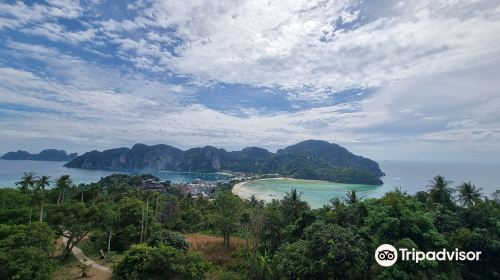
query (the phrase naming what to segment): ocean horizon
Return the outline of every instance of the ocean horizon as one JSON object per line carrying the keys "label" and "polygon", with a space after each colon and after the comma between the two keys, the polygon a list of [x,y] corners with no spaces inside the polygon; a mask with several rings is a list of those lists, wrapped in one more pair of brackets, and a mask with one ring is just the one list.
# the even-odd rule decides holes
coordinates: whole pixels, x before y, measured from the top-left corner
{"label": "ocean horizon", "polygon": [[[282,198],[291,188],[295,188],[302,193],[303,199],[310,203],[312,207],[316,208],[328,203],[331,198],[344,196],[347,190],[355,189],[365,198],[379,198],[385,193],[398,188],[410,194],[426,190],[430,180],[437,175],[442,175],[447,179],[452,181],[451,186],[455,187],[464,182],[470,182],[481,188],[483,196],[490,196],[495,190],[500,189],[500,176],[497,172],[500,168],[500,163],[454,163],[410,161],[402,161],[387,160],[378,162],[385,176],[381,177],[384,185],[372,185],[342,184],[333,182],[310,180],[277,180],[273,179],[248,182],[240,187],[239,195],[243,198],[248,198],[252,195],[267,201]],[[201,179],[211,181],[222,180],[226,178],[224,174],[214,173],[199,173],[164,171],[151,172],[108,170],[92,170],[64,167],[65,162],[20,160],[0,160],[0,187],[15,187],[15,183],[25,172],[34,171],[38,176],[47,175],[54,179],[62,175],[70,175],[75,184],[97,182],[102,178],[115,173],[138,174],[151,173],[163,180],[169,180],[175,183],[190,182],[196,179]]]}

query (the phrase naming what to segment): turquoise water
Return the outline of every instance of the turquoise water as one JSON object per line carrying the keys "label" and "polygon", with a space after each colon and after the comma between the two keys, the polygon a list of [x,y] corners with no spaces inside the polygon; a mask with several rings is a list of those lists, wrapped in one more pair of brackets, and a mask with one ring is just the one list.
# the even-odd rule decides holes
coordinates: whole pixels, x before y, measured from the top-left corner
{"label": "turquoise water", "polygon": [[348,184],[344,184],[331,182],[312,180],[286,179],[279,179],[266,179],[247,182],[240,187],[234,190],[241,198],[250,198],[253,194],[259,199],[267,201],[274,199],[281,199],[291,188],[295,188],[301,193],[301,198],[309,203],[313,208],[317,208],[329,203],[331,198],[344,196],[347,190],[356,190],[364,197],[372,197],[381,196],[386,188],[382,186]]}
{"label": "turquoise water", "polygon": [[329,203],[329,200],[334,197],[338,197],[343,198],[347,190],[357,190],[361,196],[367,198],[376,197],[380,197],[385,193],[399,187],[404,191],[408,193],[413,194],[419,191],[426,190],[430,180],[436,175],[443,175],[449,180],[453,181],[452,186],[456,186],[465,181],[470,181],[478,187],[481,187],[483,195],[491,195],[495,190],[500,189],[500,164],[483,164],[449,163],[415,162],[389,161],[383,161],[379,163],[381,168],[387,175],[381,179],[385,182],[381,186],[364,185],[343,184],[331,182],[307,180],[283,179],[272,179],[260,180],[249,182],[241,186],[237,192],[242,198],[248,198],[253,194],[258,198],[268,201],[282,198],[291,188],[295,188],[302,193],[302,198],[310,204],[313,208],[317,208]]}
{"label": "turquoise water", "polygon": [[[138,172],[124,172],[112,171],[90,170],[70,168],[62,167],[67,162],[41,161],[19,160],[0,160],[0,187],[14,187],[15,182],[19,180],[23,173],[31,171],[35,172],[39,176],[44,175],[51,176],[51,178],[56,178],[62,175],[70,175],[75,184],[97,182],[103,177],[116,173],[138,174]],[[227,175],[216,173],[202,173],[180,172],[158,171],[160,172],[150,172],[162,180],[169,180],[176,183],[183,182],[191,182],[196,179],[200,179],[210,181],[215,181],[227,179]]]}
{"label": "turquoise water", "polygon": [[[491,195],[495,190],[500,189],[500,164],[439,163],[421,162],[379,161],[380,167],[387,175],[381,179],[385,182],[380,186],[340,184],[331,182],[304,180],[271,180],[250,182],[242,187],[242,197],[248,197],[253,194],[262,199],[269,200],[273,198],[282,198],[287,191],[294,187],[303,192],[302,197],[314,207],[320,207],[325,204],[333,197],[344,197],[346,190],[355,189],[364,197],[379,197],[398,186],[404,191],[413,194],[426,188],[433,176],[440,174],[453,181],[453,186],[459,185],[463,181],[470,181],[479,187],[483,188],[483,195]],[[13,187],[15,182],[19,180],[24,171],[33,171],[40,175],[47,175],[53,178],[66,174],[71,176],[75,184],[95,182],[106,176],[116,173],[112,171],[86,170],[62,167],[65,162],[37,161],[16,161],[0,160],[0,187]],[[164,171],[153,173],[162,180],[169,180],[173,182],[190,182],[198,178],[209,181],[214,181],[228,179],[225,175],[217,173],[193,173]]]}

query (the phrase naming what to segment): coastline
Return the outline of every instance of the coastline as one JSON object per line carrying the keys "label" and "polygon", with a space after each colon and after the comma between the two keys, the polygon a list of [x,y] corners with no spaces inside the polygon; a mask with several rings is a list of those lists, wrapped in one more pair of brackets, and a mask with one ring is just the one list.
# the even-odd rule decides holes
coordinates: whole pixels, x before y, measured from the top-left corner
{"label": "coastline", "polygon": [[293,180],[299,180],[301,179],[297,179],[285,177],[277,177],[273,178],[266,178],[254,179],[240,182],[236,184],[232,187],[232,193],[240,196],[241,193],[243,193],[242,187],[247,183],[255,181],[264,180],[268,180],[272,179],[277,180],[282,180],[286,179]]}
{"label": "coastline", "polygon": [[[383,191],[389,191],[382,186],[377,186],[361,184],[353,184],[341,183],[318,180],[310,180],[285,177],[278,177],[274,178],[262,178],[240,182],[234,185],[231,192],[243,199],[248,199],[253,195],[259,200],[263,200],[268,202],[274,199],[282,199],[290,189],[294,188],[302,194],[302,199],[308,202],[312,208],[318,208],[328,204],[330,199],[334,197],[345,197],[346,191],[354,189],[358,191],[367,197],[377,197],[381,196]],[[250,185],[244,185],[249,182],[255,182]],[[258,182],[259,180],[264,182],[261,184]]]}
{"label": "coastline", "polygon": [[245,184],[251,181],[250,179],[250,181],[246,181],[240,182],[236,184],[233,186],[231,191],[232,193],[238,195],[239,197],[239,193],[241,192],[241,187]]}
{"label": "coastline", "polygon": [[246,192],[243,190],[243,186],[248,183],[251,182],[265,180],[281,180],[300,181],[320,182],[319,183],[325,182],[329,182],[330,181],[318,180],[301,179],[286,177],[275,177],[273,178],[263,178],[255,179],[244,181],[238,183],[233,186],[231,192],[241,197]]}

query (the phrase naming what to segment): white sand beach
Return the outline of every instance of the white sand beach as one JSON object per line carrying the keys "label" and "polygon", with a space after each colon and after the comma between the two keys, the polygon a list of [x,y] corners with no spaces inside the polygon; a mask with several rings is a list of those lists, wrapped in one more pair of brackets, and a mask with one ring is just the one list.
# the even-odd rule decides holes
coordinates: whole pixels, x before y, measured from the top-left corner
{"label": "white sand beach", "polygon": [[271,180],[269,179],[276,180],[286,180],[284,179],[291,180],[299,180],[297,179],[290,178],[284,177],[277,177],[275,178],[266,178],[251,180],[241,182],[234,185],[232,189],[232,193],[237,194],[235,195],[240,195],[245,192],[242,189],[243,185],[250,182],[264,180]]}
{"label": "white sand beach", "polygon": [[240,195],[241,191],[241,187],[245,184],[251,181],[244,181],[239,183],[238,183],[233,186],[232,191],[233,194]]}

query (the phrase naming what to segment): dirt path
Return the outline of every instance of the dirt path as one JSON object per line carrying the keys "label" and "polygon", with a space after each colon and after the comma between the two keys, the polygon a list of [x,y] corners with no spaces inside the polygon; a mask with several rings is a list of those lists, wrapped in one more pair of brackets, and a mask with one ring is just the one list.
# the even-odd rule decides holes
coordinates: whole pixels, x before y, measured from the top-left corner
{"label": "dirt path", "polygon": [[[109,274],[110,277],[112,273],[111,268],[98,264],[85,256],[81,249],[75,246],[72,250],[72,254],[82,263],[88,265],[89,265],[93,268]],[[67,241],[67,237],[62,237],[63,242],[65,245]]]}

